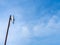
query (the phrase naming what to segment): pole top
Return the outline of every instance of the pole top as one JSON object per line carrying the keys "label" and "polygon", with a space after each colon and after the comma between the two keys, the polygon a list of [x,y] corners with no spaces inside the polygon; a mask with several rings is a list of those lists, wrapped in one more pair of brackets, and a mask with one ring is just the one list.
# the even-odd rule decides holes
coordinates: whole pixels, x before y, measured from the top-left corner
{"label": "pole top", "polygon": [[15,15],[10,15],[10,20],[12,21],[13,25],[15,20],[14,16]]}

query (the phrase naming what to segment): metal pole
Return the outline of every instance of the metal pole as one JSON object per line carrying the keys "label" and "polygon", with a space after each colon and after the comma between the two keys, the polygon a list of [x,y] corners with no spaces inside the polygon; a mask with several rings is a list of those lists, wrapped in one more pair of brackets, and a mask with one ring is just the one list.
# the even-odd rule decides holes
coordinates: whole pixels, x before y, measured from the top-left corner
{"label": "metal pole", "polygon": [[11,14],[10,16],[7,29],[5,40],[4,45],[6,45],[7,41],[8,34],[10,25],[11,19],[12,21]]}

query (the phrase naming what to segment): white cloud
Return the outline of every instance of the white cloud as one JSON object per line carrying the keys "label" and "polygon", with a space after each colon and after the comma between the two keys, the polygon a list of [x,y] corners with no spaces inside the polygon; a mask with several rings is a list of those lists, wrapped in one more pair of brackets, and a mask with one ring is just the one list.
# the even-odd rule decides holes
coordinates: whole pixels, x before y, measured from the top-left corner
{"label": "white cloud", "polygon": [[59,26],[60,28],[60,21],[58,19],[60,18],[56,16],[52,16],[48,22],[47,24],[43,23],[35,25],[33,28],[34,32],[33,30],[35,36],[40,36],[41,37],[48,36],[52,34],[54,34],[59,30],[60,30]]}
{"label": "white cloud", "polygon": [[60,21],[58,16],[54,16],[49,20],[48,25],[48,26],[56,29],[60,29],[59,27],[60,25]]}
{"label": "white cloud", "polygon": [[[3,5],[3,6],[7,4],[7,5],[10,5],[7,7],[7,10],[5,10],[5,12],[2,15],[4,15],[4,17],[3,18],[0,18],[0,19],[2,19],[3,21],[0,22],[0,43],[2,43],[3,42],[4,43],[4,39],[5,39],[6,27],[7,27],[7,19],[10,14],[14,14],[16,19],[16,22],[15,23],[14,26],[12,24],[10,28],[10,31],[9,31],[8,42],[7,41],[8,45],[11,45],[12,44],[12,45],[17,45],[17,44],[20,45],[21,42],[21,45],[23,44],[23,45],[27,43],[30,43],[31,33],[33,36],[36,36],[36,37],[38,36],[39,37],[40,36],[40,37],[48,36],[57,32],[59,32],[57,31],[57,28],[58,30],[60,29],[59,27],[60,27],[60,21],[59,21],[57,16],[52,16],[49,20],[49,17],[42,17],[42,19],[39,20],[39,22],[36,25],[32,26],[33,29],[31,29],[32,30],[33,30],[32,33],[30,32],[30,27],[31,27],[30,24],[27,22],[29,24],[28,27],[27,24],[25,24],[25,22],[23,22],[22,18],[24,17],[22,15],[25,15],[26,17],[25,18],[27,18],[28,19],[30,17],[30,18],[32,17],[33,18],[33,16],[31,14],[33,14],[34,16],[36,15],[34,15],[35,14],[36,10],[35,10],[36,8],[35,7],[34,4],[31,7],[28,7],[27,9],[25,5],[25,9],[23,9],[18,6],[18,7],[13,7],[13,6],[11,6],[11,5],[14,5],[17,2],[15,1],[15,3],[14,4],[7,4],[8,2],[6,3],[6,2],[4,2],[3,0],[0,1],[1,2],[0,5]],[[46,15],[47,14],[48,15],[47,13],[48,13],[48,11],[46,12],[46,10],[44,10],[44,12],[42,10],[41,15]],[[48,19],[48,23],[46,25],[44,21]],[[28,14],[28,18],[27,17],[25,14]],[[41,23],[40,23],[40,20],[41,20]],[[10,8],[9,6],[11,6]],[[29,16],[29,14],[31,15]],[[18,44],[18,42],[20,43]],[[26,0],[23,0],[26,1]],[[38,6],[38,7],[40,7]],[[33,21],[34,22],[34,20]],[[22,21],[20,22],[20,21]],[[22,40],[24,40],[22,41]],[[23,1],[22,2],[23,2]],[[30,16],[31,16],[31,17]],[[32,24],[31,24],[32,25]],[[15,44],[16,43],[16,44]]]}

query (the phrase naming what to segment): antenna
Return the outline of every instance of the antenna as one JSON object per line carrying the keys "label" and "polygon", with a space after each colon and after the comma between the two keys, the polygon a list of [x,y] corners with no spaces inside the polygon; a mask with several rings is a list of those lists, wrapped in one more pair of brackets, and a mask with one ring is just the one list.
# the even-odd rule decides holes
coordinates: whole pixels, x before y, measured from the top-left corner
{"label": "antenna", "polygon": [[11,21],[13,22],[13,25],[15,20],[14,18],[15,17],[10,15],[8,25],[6,35],[4,45],[6,45],[7,41],[8,34]]}

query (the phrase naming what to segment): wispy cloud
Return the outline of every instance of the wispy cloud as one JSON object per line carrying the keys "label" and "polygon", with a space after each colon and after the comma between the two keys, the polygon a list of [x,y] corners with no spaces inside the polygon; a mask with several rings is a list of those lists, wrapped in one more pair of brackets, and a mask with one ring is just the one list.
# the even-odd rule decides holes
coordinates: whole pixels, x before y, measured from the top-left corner
{"label": "wispy cloud", "polygon": [[4,5],[1,7],[3,7],[2,11],[0,11],[1,12],[3,13],[0,13],[0,21],[1,19],[0,26],[0,44],[2,45],[4,43],[6,28],[7,28],[8,18],[10,14],[14,14],[15,18],[15,22],[14,26],[11,22],[11,25],[8,38],[7,45],[47,45],[51,44],[49,45],[53,44],[53,45],[57,43],[59,43],[60,38],[59,40],[60,35],[59,37],[60,32],[59,34],[60,30],[60,27],[59,29],[60,25],[60,21],[59,18],[60,20],[59,14],[60,16],[60,10],[56,7],[58,4],[58,8],[59,7],[58,3],[56,1],[48,0],[44,1],[46,0],[22,0],[18,1],[20,0],[14,1],[15,0],[11,1],[12,0],[8,1],[2,1],[2,3],[0,5]]}

